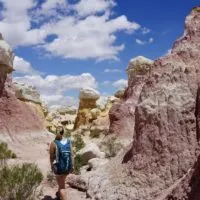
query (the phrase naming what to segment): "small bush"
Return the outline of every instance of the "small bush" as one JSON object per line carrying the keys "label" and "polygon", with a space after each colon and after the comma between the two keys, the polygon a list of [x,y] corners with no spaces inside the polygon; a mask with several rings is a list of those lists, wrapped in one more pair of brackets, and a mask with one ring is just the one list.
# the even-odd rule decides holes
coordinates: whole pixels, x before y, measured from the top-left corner
{"label": "small bush", "polygon": [[15,159],[17,158],[17,155],[14,153],[12,153],[12,157],[10,158]]}
{"label": "small bush", "polygon": [[99,138],[100,136],[101,130],[95,129],[94,130],[90,130],[90,135],[88,135],[92,138]]}
{"label": "small bush", "polygon": [[67,129],[66,129],[65,133],[65,137],[71,137],[71,131]]}
{"label": "small bush", "polygon": [[83,165],[83,161],[81,155],[77,154],[74,159],[75,164],[74,162],[75,166],[75,174],[80,174],[80,169]]}
{"label": "small bush", "polygon": [[81,149],[85,147],[85,143],[82,138],[81,135],[77,134],[73,136],[75,137],[74,138],[72,142],[72,146],[75,148],[75,152],[77,152]]}
{"label": "small bush", "polygon": [[106,154],[106,158],[108,158],[115,157],[119,151],[122,147],[122,144],[116,141],[116,137],[111,137],[113,138],[110,138],[104,142],[102,144],[105,150],[104,150]]}
{"label": "small bush", "polygon": [[9,200],[32,200],[34,197],[36,189],[42,181],[43,177],[42,173],[40,171],[37,166],[33,164],[26,163],[21,166],[5,167],[0,170],[0,178],[1,182],[0,187],[0,199]]}
{"label": "small bush", "polygon": [[8,145],[6,143],[2,142],[0,144],[0,160],[12,158],[16,158],[17,157],[15,153],[14,153],[10,150],[8,149]]}

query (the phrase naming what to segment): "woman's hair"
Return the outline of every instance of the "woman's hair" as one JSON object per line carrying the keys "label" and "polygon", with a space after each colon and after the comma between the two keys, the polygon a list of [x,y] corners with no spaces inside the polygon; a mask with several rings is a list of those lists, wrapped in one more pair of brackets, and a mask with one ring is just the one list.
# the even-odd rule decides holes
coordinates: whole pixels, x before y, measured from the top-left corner
{"label": "woman's hair", "polygon": [[61,135],[65,134],[63,133],[65,132],[63,127],[61,126],[60,126],[56,128],[56,133]]}

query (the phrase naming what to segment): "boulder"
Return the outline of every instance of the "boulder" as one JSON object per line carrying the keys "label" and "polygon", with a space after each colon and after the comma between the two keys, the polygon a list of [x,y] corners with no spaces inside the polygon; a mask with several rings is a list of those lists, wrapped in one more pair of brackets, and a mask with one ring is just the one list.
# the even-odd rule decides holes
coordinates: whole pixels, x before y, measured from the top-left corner
{"label": "boulder", "polygon": [[85,88],[80,90],[80,94],[79,97],[80,99],[78,113],[75,122],[74,130],[77,130],[80,126],[89,124],[94,120],[91,112],[90,111],[95,108],[96,108],[96,102],[99,98],[100,97],[99,92],[96,91],[96,90],[88,88]]}
{"label": "boulder", "polygon": [[73,174],[71,174],[67,176],[67,184],[71,187],[77,189],[81,191],[85,191],[84,192],[87,190],[87,186],[85,181],[81,178],[81,176]]}
{"label": "boulder", "polygon": [[103,158],[105,157],[105,153],[100,151],[99,147],[94,143],[86,143],[86,146],[78,152],[76,153],[80,155],[81,155],[83,164],[86,165],[90,159],[95,158]]}
{"label": "boulder", "polygon": [[86,99],[87,100],[91,99],[89,100],[95,100],[95,101],[99,99],[100,96],[98,91],[95,90],[91,88],[82,88],[80,91],[80,95],[79,96],[80,100]]}
{"label": "boulder", "polygon": [[14,54],[11,47],[5,42],[1,33],[0,34],[0,63],[1,69],[4,68],[5,68],[6,73],[11,73],[13,70],[13,66]]}
{"label": "boulder", "polygon": [[138,57],[131,59],[128,66],[127,71],[129,81],[132,77],[133,77],[140,75],[144,75],[148,74],[149,70],[150,71],[153,64],[153,61],[149,59],[142,56],[138,56]]}
{"label": "boulder", "polygon": [[88,162],[89,168],[93,170],[97,170],[95,169],[100,168],[104,166],[108,163],[109,160],[104,158],[105,159],[99,158],[92,158],[94,159],[90,159]]}
{"label": "boulder", "polygon": [[23,83],[14,82],[15,90],[15,94],[17,98],[23,101],[28,102],[33,102],[37,104],[42,104],[40,97],[40,94],[39,93],[34,86],[25,84]]}
{"label": "boulder", "polygon": [[121,89],[117,91],[114,95],[116,98],[122,99],[124,95],[125,91],[125,89]]}

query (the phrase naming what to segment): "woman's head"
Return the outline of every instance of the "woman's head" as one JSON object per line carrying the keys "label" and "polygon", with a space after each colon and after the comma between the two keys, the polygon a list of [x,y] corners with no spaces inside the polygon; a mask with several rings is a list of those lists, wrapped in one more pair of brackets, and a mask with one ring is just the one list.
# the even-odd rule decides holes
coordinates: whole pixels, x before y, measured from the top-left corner
{"label": "woman's head", "polygon": [[65,131],[64,132],[64,128],[61,126],[60,126],[56,128],[56,135],[60,135],[63,136]]}

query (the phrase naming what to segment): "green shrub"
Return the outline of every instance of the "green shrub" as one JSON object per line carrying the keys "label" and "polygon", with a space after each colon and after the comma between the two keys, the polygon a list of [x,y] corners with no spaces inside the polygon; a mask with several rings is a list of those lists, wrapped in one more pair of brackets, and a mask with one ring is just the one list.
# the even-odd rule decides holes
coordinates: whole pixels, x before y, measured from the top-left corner
{"label": "green shrub", "polygon": [[16,158],[17,157],[15,153],[14,153],[10,150],[8,149],[8,145],[6,143],[2,142],[0,144],[0,160],[12,158]]}
{"label": "green shrub", "polygon": [[105,154],[106,152],[106,157],[108,158],[115,157],[119,151],[122,147],[122,144],[116,141],[116,137],[111,137],[113,138],[110,138],[102,143],[102,144],[104,148]]}
{"label": "green shrub", "polygon": [[32,200],[34,197],[36,189],[39,185],[43,179],[43,175],[42,174],[36,165],[34,164],[33,164],[26,163],[21,166],[5,167],[0,170],[0,178],[1,182],[0,187],[0,199],[9,200]]}
{"label": "green shrub", "polygon": [[83,165],[83,163],[82,156],[79,154],[77,154],[74,159],[75,169],[75,174],[80,174],[80,169]]}
{"label": "green shrub", "polygon": [[67,129],[65,131],[65,137],[71,137],[71,131]]}
{"label": "green shrub", "polygon": [[88,135],[92,138],[99,138],[100,136],[101,130],[95,129],[94,130],[90,130],[90,135]]}
{"label": "green shrub", "polygon": [[12,153],[12,157],[10,157],[14,159],[18,157],[17,156],[15,153]]}
{"label": "green shrub", "polygon": [[85,147],[85,143],[82,138],[81,135],[77,134],[73,136],[75,137],[74,138],[72,142],[72,146],[75,148],[75,152],[77,152],[81,149]]}

